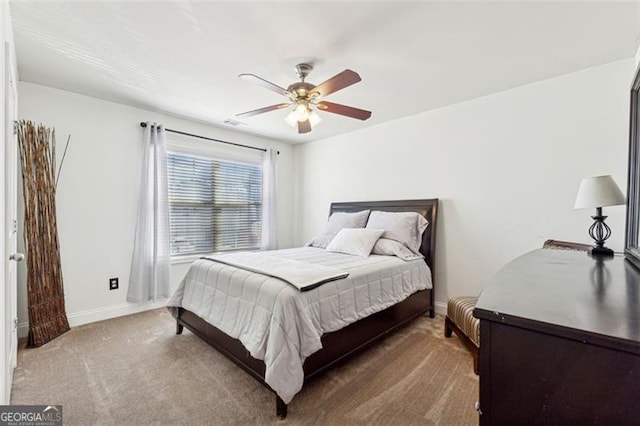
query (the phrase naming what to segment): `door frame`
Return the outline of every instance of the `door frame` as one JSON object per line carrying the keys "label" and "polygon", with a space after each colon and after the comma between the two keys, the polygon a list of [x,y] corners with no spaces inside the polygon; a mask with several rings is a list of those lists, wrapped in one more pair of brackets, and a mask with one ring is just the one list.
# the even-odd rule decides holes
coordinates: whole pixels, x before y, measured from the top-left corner
{"label": "door frame", "polygon": [[[15,57],[8,41],[5,46],[7,50],[8,70],[6,101],[7,106],[5,112],[7,117],[5,122],[8,127],[5,131],[6,136],[5,151],[5,218],[6,222],[5,231],[9,233],[5,237],[7,244],[5,255],[10,256],[18,250],[17,240],[18,236],[17,185],[17,173],[19,172],[17,135],[14,129],[14,124],[17,120],[18,100],[18,94]],[[9,271],[5,271],[8,278],[7,298],[5,302],[9,303],[8,313],[9,317],[8,325],[10,330],[9,347],[10,360],[9,365],[12,370],[17,366],[17,348],[18,344],[17,331],[17,265],[15,261],[10,261]]]}
{"label": "door frame", "polygon": [[17,118],[17,91],[17,68],[8,3],[3,1],[0,5],[0,20],[2,27],[0,38],[1,53],[0,58],[0,86],[2,95],[0,121],[0,133],[5,141],[0,149],[0,163],[3,167],[0,177],[0,224],[2,229],[0,233],[0,280],[0,304],[2,315],[0,315],[0,358],[1,362],[0,373],[0,404],[9,404],[14,369],[17,363],[17,269],[16,262],[10,260],[10,256],[17,251],[17,174],[18,170],[17,155],[17,140],[14,133],[14,123]]}

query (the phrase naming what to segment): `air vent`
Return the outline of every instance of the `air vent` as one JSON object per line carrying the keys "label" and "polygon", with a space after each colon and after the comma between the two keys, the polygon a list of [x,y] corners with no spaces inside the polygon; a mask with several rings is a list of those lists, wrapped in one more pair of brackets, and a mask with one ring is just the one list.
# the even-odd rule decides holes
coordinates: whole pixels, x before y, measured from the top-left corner
{"label": "air vent", "polygon": [[231,126],[245,125],[247,124],[242,122],[229,118],[223,121],[224,124]]}

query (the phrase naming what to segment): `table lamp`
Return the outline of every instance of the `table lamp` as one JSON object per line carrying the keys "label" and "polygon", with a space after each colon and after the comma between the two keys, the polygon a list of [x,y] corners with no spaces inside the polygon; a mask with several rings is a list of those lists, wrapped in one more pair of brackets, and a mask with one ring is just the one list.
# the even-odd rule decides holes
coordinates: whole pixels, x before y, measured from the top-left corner
{"label": "table lamp", "polygon": [[590,252],[594,255],[613,256],[613,250],[604,247],[604,243],[611,234],[611,229],[606,225],[605,220],[608,216],[603,216],[602,211],[602,207],[620,205],[627,203],[625,197],[613,179],[610,175],[602,176],[590,177],[582,179],[575,202],[574,209],[591,208],[596,208],[596,215],[591,218],[595,220],[589,229],[589,235],[595,240],[595,245]]}

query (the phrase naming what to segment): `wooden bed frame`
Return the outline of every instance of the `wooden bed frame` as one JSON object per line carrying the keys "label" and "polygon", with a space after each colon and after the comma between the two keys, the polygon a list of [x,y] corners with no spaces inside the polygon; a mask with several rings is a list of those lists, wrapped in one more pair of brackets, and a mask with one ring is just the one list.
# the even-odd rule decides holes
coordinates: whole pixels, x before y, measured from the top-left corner
{"label": "wooden bed frame", "polygon": [[[341,329],[321,336],[322,348],[307,358],[303,366],[305,383],[324,372],[346,358],[384,337],[390,332],[418,317],[427,313],[434,318],[434,289],[427,289],[415,293],[403,301],[384,310],[364,318]],[[255,378],[270,390],[270,386],[265,383],[265,365],[263,361],[251,357],[240,341],[229,336],[188,310],[180,308],[178,313],[176,334],[181,334],[184,326],[208,343]],[[424,234],[420,251],[425,257],[425,261],[430,267],[435,288],[435,253],[438,198],[437,199],[415,200],[331,203],[330,214],[338,212],[354,212],[368,209],[395,212],[416,212],[422,215],[430,222]],[[276,394],[276,415],[283,420],[287,413],[287,406]]]}

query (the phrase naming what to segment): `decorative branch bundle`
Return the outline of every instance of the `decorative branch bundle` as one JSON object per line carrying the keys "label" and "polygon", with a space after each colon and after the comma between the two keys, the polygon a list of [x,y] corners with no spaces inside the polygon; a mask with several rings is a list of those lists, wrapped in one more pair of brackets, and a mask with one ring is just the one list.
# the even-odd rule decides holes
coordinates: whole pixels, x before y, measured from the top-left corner
{"label": "decorative branch bundle", "polygon": [[41,125],[37,127],[31,122],[21,120],[17,125],[23,183],[25,223],[25,242],[27,250],[27,281],[29,324],[28,347],[41,346],[69,330],[68,320],[66,315],[56,215],[56,186],[55,131]]}

